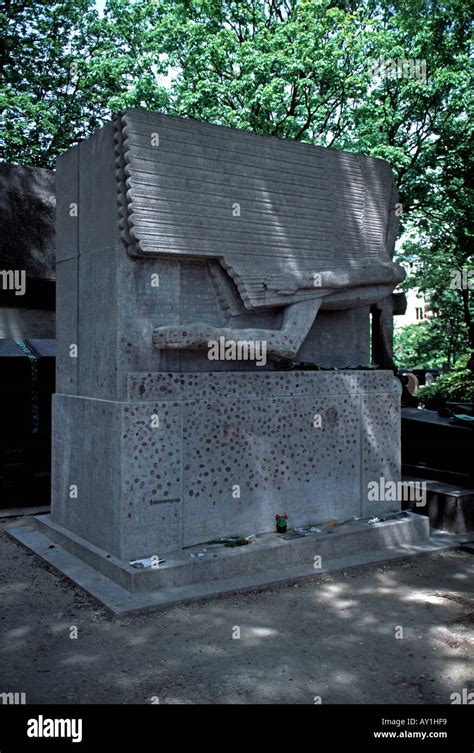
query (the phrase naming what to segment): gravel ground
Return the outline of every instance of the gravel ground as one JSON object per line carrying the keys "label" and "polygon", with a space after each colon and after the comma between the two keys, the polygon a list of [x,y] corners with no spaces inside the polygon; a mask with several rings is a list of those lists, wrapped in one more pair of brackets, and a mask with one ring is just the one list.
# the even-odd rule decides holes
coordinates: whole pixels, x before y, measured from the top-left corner
{"label": "gravel ground", "polygon": [[28,518],[0,522],[0,692],[25,692],[27,703],[243,703],[314,703],[319,696],[322,703],[449,704],[451,692],[474,691],[474,638],[473,555],[457,549],[395,563],[369,566],[258,591],[235,594],[200,602],[126,616],[113,616],[85,594],[6,536],[4,527],[29,522]]}

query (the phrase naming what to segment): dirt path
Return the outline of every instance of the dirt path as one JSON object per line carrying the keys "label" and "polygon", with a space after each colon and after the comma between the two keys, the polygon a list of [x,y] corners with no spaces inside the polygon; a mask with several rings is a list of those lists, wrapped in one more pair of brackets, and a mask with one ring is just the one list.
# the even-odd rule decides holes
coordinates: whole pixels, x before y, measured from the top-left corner
{"label": "dirt path", "polygon": [[25,692],[29,703],[151,703],[153,697],[161,703],[313,703],[316,696],[324,703],[449,703],[452,692],[474,691],[474,557],[458,550],[382,566],[372,566],[321,577],[298,585],[290,584],[259,592],[244,593],[132,616],[114,617],[6,536],[3,527],[29,520],[10,520],[0,525],[0,692]]}

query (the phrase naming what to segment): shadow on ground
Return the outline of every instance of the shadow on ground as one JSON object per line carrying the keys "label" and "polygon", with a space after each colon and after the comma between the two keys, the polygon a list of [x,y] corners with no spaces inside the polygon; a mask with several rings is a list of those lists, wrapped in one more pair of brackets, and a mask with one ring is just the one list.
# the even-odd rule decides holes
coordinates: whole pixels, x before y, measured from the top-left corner
{"label": "shadow on ground", "polygon": [[12,519],[1,525],[0,546],[0,692],[25,692],[27,703],[151,703],[153,698],[161,703],[314,703],[319,696],[322,703],[450,703],[450,693],[474,689],[472,662],[474,640],[473,555],[457,550],[385,565],[375,565],[323,576],[298,584],[287,584],[257,592],[236,594],[159,611],[115,617],[3,534],[4,525],[12,525]]}

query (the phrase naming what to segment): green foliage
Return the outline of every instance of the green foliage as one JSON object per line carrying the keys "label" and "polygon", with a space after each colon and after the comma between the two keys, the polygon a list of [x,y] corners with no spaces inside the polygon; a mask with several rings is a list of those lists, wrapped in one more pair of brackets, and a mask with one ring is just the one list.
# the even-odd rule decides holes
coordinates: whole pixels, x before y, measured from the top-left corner
{"label": "green foliage", "polygon": [[429,409],[437,409],[443,405],[446,401],[453,401],[474,402],[474,379],[473,375],[464,362],[450,373],[439,377],[430,385],[424,386],[420,388],[417,394],[420,404]]}
{"label": "green foliage", "polygon": [[446,363],[446,356],[433,332],[429,321],[425,320],[417,324],[412,324],[395,330],[394,335],[394,358],[396,366],[401,369],[440,368]]}
{"label": "green foliage", "polygon": [[[473,202],[469,158],[472,151],[472,97],[469,55],[471,16],[468,0],[396,0],[392,2],[369,0],[109,0],[100,18],[92,0],[5,0],[0,22],[5,44],[1,53],[2,158],[11,161],[53,168],[56,155],[87,135],[124,107],[137,106],[286,138],[382,157],[391,163],[399,185],[404,237],[401,261],[423,261],[420,271],[407,279],[406,286],[418,285],[428,295],[440,318],[457,322],[452,345],[467,340],[473,350],[472,291],[450,289],[451,273],[471,263],[472,229],[467,220]],[[374,76],[373,62],[381,59],[426,61],[426,77]]]}
{"label": "green foliage", "polygon": [[469,344],[456,294],[448,290],[443,298],[443,306],[436,309],[436,315],[423,321],[395,329],[394,334],[394,359],[398,368],[416,369],[421,368],[435,368],[452,367],[464,356],[469,353]]}
{"label": "green foliage", "polygon": [[98,19],[91,0],[63,0],[59,3],[39,2],[35,0],[5,0],[0,17],[0,29],[4,41],[0,55],[0,97],[2,158],[7,161],[40,166],[53,166],[56,155],[98,127],[108,114],[103,99],[103,83],[82,81],[76,72],[93,53],[94,25]]}

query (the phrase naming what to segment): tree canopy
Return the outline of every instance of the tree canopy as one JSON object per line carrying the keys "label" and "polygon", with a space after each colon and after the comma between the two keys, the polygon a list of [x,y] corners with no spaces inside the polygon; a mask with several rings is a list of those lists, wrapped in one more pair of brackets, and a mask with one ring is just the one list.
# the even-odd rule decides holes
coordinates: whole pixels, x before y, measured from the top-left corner
{"label": "tree canopy", "polygon": [[261,133],[381,157],[390,162],[399,185],[403,234],[401,260],[424,262],[406,285],[416,285],[428,295],[439,317],[450,314],[457,323],[456,341],[474,350],[471,287],[452,287],[453,272],[472,267],[470,209],[472,202],[472,100],[469,51],[472,22],[468,0],[360,0],[108,0],[101,16],[91,0],[6,0],[0,19],[4,41],[1,53],[2,160],[53,168],[55,157],[127,106],[137,106]]}

